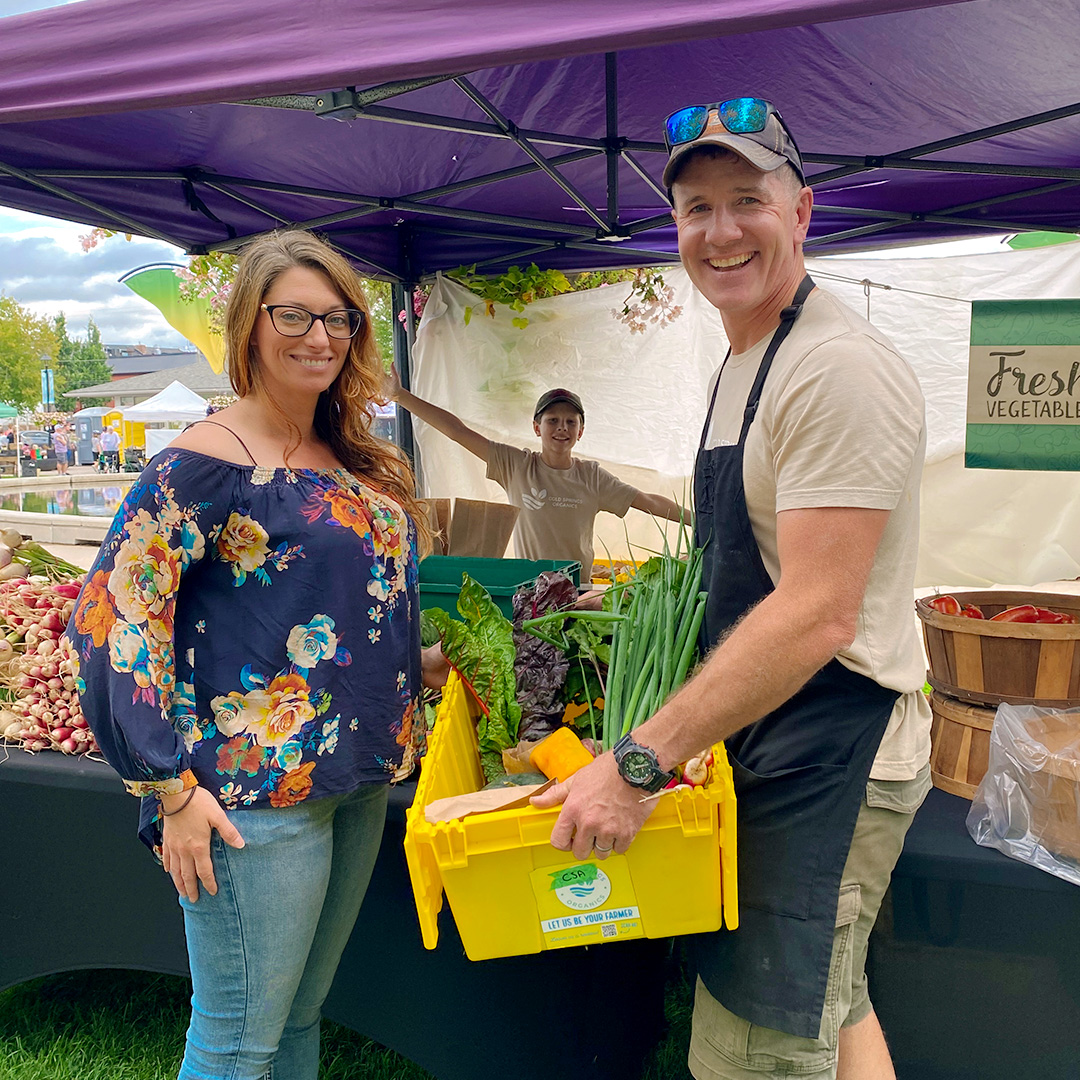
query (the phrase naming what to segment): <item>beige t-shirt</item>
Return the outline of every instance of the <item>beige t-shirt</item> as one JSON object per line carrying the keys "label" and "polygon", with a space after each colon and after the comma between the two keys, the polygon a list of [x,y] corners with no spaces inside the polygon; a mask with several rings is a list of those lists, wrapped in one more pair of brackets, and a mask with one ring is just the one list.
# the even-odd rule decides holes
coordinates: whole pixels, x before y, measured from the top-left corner
{"label": "beige t-shirt", "polygon": [[583,581],[589,581],[593,559],[593,529],[595,516],[601,510],[624,516],[639,492],[590,460],[574,459],[568,470],[553,469],[544,463],[539,453],[489,441],[487,477],[499,483],[506,491],[510,503],[522,509],[513,532],[517,556],[529,559],[581,561]]}
{"label": "beige t-shirt", "polygon": [[[853,644],[837,656],[844,665],[900,693],[870,774],[880,780],[911,779],[929,759],[931,714],[924,694],[925,664],[912,613],[914,576],[919,536],[919,487],[926,443],[924,399],[912,369],[879,330],[820,287],[810,295],[794,327],[774,358],[746,444],[743,469],[748,512],[763,561],[774,583],[780,578],[776,538],[776,513],[788,509],[839,506],[891,510],[868,582]],[[736,443],[747,399],[771,334],[744,353],[732,355],[723,371],[706,445],[711,447]]]}

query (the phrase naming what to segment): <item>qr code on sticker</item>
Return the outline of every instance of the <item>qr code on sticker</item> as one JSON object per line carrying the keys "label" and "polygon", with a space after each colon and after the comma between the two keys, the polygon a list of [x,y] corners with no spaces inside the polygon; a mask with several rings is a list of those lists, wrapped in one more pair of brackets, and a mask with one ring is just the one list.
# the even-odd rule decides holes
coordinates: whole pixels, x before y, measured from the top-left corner
{"label": "qr code on sticker", "polygon": [[601,924],[602,938],[616,938],[618,934],[617,926],[613,923]]}

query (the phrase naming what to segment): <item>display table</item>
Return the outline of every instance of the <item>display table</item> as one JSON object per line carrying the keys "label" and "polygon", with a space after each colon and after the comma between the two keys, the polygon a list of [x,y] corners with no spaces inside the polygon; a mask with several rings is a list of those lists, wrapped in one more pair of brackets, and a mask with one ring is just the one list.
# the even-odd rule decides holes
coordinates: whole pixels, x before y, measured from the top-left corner
{"label": "display table", "polygon": [[[1080,889],[972,842],[963,824],[969,803],[933,789],[913,825],[870,947],[869,972],[873,997],[895,1057],[899,1080],[1077,1080],[1080,1062]],[[666,942],[641,941],[474,963],[466,959],[447,908],[440,914],[440,944],[432,953],[422,947],[402,850],[404,815],[414,786],[393,788],[385,837],[368,894],[325,1009],[326,1014],[421,1064],[441,1080],[474,1080],[493,1076],[546,1080],[555,1075],[636,1080],[641,1057],[660,1037]],[[40,975],[81,968],[128,968],[187,974],[181,915],[172,884],[135,837],[137,806],[107,766],[48,752],[32,756],[12,749],[0,766],[0,819],[6,824],[0,885],[0,989]],[[81,932],[64,935],[39,933],[32,915],[44,896],[77,914]]]}
{"label": "display table", "polygon": [[[324,1010],[325,1014],[412,1059],[442,1080],[476,1080],[481,1077],[545,1080],[564,1072],[597,1080],[632,1080],[640,1074],[640,1062],[661,1035],[666,941],[643,941],[473,963],[466,958],[447,909],[440,915],[440,945],[430,953],[423,948],[403,854],[404,818],[415,784],[394,787],[383,843],[365,902]],[[0,891],[0,989],[50,973],[83,968],[129,968],[187,975],[182,918],[173,885],[136,837],[137,805],[108,766],[50,752],[31,755],[11,749],[0,767],[0,820],[6,823]],[[34,928],[43,895],[77,915],[78,934],[45,934]]]}
{"label": "display table", "polygon": [[972,841],[964,825],[970,802],[933,788],[912,825],[879,922],[871,939],[868,972],[872,997],[894,1056],[898,1080],[1015,1080],[1034,1076],[1042,1080],[1076,1080],[1080,1075],[1080,888]]}

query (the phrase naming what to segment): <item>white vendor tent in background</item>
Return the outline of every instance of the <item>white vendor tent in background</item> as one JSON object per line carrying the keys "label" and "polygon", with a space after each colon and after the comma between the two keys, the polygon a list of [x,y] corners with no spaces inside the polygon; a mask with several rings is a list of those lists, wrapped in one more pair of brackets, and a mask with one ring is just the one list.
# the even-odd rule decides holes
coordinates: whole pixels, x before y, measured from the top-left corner
{"label": "white vendor tent in background", "polygon": [[178,381],[174,381],[158,394],[122,411],[125,421],[147,424],[145,432],[146,444],[145,450],[147,459],[152,457],[172,441],[185,424],[206,418],[207,403],[205,399]]}
{"label": "white vendor tent in background", "polygon": [[[451,281],[439,277],[424,312],[415,347],[413,386],[418,394],[451,411],[489,438],[538,449],[531,423],[532,407],[544,389],[564,385],[580,393],[586,408],[585,434],[577,450],[641,489],[689,497],[689,476],[704,416],[707,382],[724,355],[726,340],[718,314],[697,296],[681,267],[664,270],[684,313],[669,326],[635,334],[611,316],[611,308],[621,309],[629,286],[616,285],[535,302],[525,309],[530,324],[522,331],[510,325],[514,313],[500,307],[494,319],[484,316],[482,302]],[[966,470],[963,465],[970,300],[1080,297],[1080,243],[1040,249],[952,257],[808,259],[808,268],[815,279],[865,316],[867,309],[864,281],[870,281],[870,319],[888,334],[918,373],[927,402],[928,446],[922,498],[922,541],[916,585],[1030,584],[1080,576],[1080,474]],[[504,499],[500,487],[485,479],[483,463],[421,422],[415,421],[425,494]],[[626,541],[654,549],[660,539],[652,520],[632,509],[624,522],[604,513],[597,518],[598,558],[606,545],[615,558],[627,557]],[[469,326],[464,323],[464,307],[474,307]]]}

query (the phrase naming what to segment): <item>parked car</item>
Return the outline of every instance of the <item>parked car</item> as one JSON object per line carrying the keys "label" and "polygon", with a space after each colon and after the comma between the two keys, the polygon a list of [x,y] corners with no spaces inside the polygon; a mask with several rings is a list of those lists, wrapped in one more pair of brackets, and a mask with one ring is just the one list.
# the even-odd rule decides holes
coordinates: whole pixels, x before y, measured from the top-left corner
{"label": "parked car", "polygon": [[55,453],[52,447],[52,437],[49,432],[37,430],[20,431],[20,458],[35,458],[43,468],[56,468],[56,463]]}

